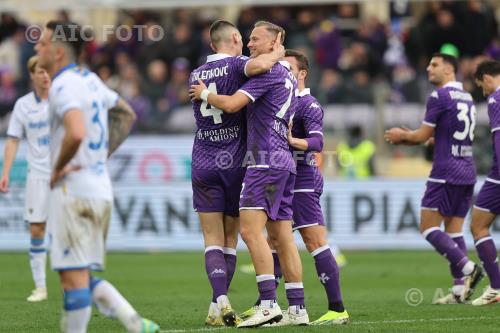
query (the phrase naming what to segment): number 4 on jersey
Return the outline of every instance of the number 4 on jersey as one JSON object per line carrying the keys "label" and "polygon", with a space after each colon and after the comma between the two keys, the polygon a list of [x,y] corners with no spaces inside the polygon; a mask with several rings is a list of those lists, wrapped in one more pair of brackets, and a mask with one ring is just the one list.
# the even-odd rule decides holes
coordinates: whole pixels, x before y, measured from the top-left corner
{"label": "number 4 on jersey", "polygon": [[[222,123],[222,119],[221,115],[224,114],[222,110],[218,109],[204,101],[203,101],[200,107],[200,110],[203,117],[213,117],[213,120],[214,124],[218,124]],[[217,90],[216,83],[212,81],[207,88],[210,92],[217,94]]]}

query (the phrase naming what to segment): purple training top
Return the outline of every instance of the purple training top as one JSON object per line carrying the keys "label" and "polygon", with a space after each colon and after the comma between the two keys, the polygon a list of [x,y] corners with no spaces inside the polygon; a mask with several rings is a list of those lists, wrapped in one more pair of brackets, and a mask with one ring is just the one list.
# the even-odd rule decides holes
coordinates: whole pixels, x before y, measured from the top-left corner
{"label": "purple training top", "polygon": [[317,192],[321,193],[323,189],[323,178],[317,165],[317,161],[315,156],[315,152],[321,152],[323,147],[323,128],[322,130],[324,110],[318,101],[310,93],[310,89],[306,88],[299,93],[297,110],[293,118],[293,122],[292,133],[293,137],[308,140],[308,149],[306,152],[298,151],[294,151],[295,160],[297,161],[297,174],[295,184],[295,191],[312,192]]}
{"label": "purple training top", "polygon": [[250,168],[269,168],[289,171],[295,174],[296,168],[287,140],[288,124],[297,107],[297,81],[290,71],[288,62],[281,61],[273,66],[269,72],[251,78],[238,90],[250,98],[253,103],[247,105],[247,125],[248,129],[247,146],[247,151],[243,164]]}
{"label": "purple training top", "polygon": [[435,128],[434,139],[435,137],[434,156],[433,167],[428,181],[443,183],[449,183],[459,185],[475,184],[476,178],[476,174],[472,151],[473,133],[475,125],[476,111],[472,97],[469,93],[463,90],[463,85],[459,82],[453,81],[434,91],[428,98],[424,124]]}
{"label": "purple training top", "polygon": [[[194,101],[193,106],[197,129],[192,154],[192,167],[196,169],[213,170],[241,167],[245,153],[246,143],[245,112],[241,111],[234,114],[228,114],[202,101]],[[247,79],[244,68],[249,58],[243,56],[235,57],[224,54],[215,54],[207,57],[207,63],[192,71],[189,81],[190,85],[198,83],[198,79],[202,80],[210,91],[223,95],[232,95],[242,86]]]}

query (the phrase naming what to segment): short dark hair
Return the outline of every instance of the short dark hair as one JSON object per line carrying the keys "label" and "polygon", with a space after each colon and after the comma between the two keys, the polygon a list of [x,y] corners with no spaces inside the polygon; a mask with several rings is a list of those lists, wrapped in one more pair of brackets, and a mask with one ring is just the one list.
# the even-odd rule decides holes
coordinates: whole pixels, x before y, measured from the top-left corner
{"label": "short dark hair", "polygon": [[298,63],[298,69],[300,70],[304,70],[309,71],[309,61],[306,55],[299,51],[291,49],[286,49],[285,52],[285,57],[292,57],[296,59]]}
{"label": "short dark hair", "polygon": [[497,76],[500,75],[500,63],[499,61],[491,60],[485,60],[480,63],[477,67],[474,76],[475,80],[482,81],[485,75]]}
{"label": "short dark hair", "polygon": [[222,30],[228,28],[232,28],[237,29],[235,25],[232,23],[228,21],[224,20],[218,20],[214,22],[213,22],[211,26],[210,27],[210,34],[211,42],[214,44],[218,44],[221,40],[221,35],[217,34]]}
{"label": "short dark hair", "polygon": [[444,53],[437,52],[432,55],[432,58],[437,57],[442,58],[443,60],[443,62],[450,64],[453,68],[454,72],[457,73],[458,69],[458,61],[456,57],[448,54]]}
{"label": "short dark hair", "polygon": [[53,41],[61,42],[69,46],[74,52],[75,60],[78,60],[83,50],[85,43],[84,32],[82,32],[81,26],[76,23],[63,21],[50,21],[46,24],[46,28],[54,31],[54,35],[52,37]]}
{"label": "short dark hair", "polygon": [[283,45],[285,38],[285,31],[282,27],[270,22],[261,20],[255,23],[254,26],[255,28],[260,27],[265,27],[267,31],[271,32],[272,33],[276,36],[277,36],[277,34],[281,32],[281,42]]}

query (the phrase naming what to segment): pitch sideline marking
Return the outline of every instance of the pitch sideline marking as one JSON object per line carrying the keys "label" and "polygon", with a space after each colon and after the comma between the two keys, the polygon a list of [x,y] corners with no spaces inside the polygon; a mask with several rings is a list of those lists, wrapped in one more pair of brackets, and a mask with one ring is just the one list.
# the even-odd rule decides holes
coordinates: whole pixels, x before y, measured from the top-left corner
{"label": "pitch sideline marking", "polygon": [[[371,321],[355,321],[347,325],[363,325],[386,324],[414,323],[427,322],[448,322],[453,321],[476,320],[499,320],[500,317],[484,317],[472,317],[450,318],[421,319],[409,319],[393,320]],[[192,332],[219,331],[229,329],[229,327],[221,327],[219,328],[206,328],[182,329],[162,330],[159,332],[164,333],[177,333]]]}

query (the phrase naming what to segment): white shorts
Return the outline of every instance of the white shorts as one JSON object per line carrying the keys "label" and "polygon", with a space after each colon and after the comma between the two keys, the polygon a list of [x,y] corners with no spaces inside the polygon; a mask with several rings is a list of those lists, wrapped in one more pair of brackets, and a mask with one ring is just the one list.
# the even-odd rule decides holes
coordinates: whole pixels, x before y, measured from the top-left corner
{"label": "white shorts", "polygon": [[30,177],[28,176],[26,184],[25,209],[24,218],[28,223],[37,223],[46,222],[48,217],[48,202],[50,190],[49,179],[37,178]]}
{"label": "white shorts", "polygon": [[105,246],[107,234],[111,216],[112,202],[108,200],[98,199],[85,199],[66,194],[62,187],[57,187],[50,192],[50,205],[48,229],[51,242],[51,265],[53,270],[59,271],[79,269],[89,269],[101,272],[104,268]]}

